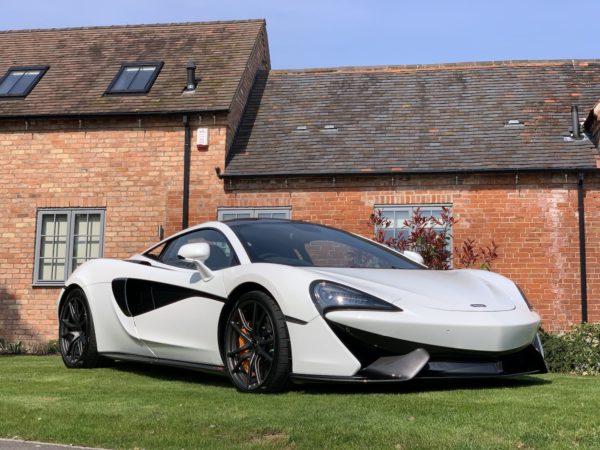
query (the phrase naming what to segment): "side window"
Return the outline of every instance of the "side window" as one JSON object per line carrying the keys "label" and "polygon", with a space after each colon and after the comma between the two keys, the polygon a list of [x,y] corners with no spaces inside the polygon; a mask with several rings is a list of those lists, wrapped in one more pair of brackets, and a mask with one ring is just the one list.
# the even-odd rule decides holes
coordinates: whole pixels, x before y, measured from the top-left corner
{"label": "side window", "polygon": [[195,267],[193,263],[183,260],[178,257],[178,251],[182,246],[187,244],[205,242],[209,244],[210,248],[210,256],[205,262],[206,266],[213,270],[219,270],[239,264],[236,256],[227,239],[221,232],[211,229],[205,229],[191,232],[179,237],[167,244],[160,257],[162,263],[193,270]]}
{"label": "side window", "polygon": [[160,260],[160,256],[163,251],[168,243],[166,242],[165,242],[153,248],[145,253],[144,255],[152,259],[159,260]]}

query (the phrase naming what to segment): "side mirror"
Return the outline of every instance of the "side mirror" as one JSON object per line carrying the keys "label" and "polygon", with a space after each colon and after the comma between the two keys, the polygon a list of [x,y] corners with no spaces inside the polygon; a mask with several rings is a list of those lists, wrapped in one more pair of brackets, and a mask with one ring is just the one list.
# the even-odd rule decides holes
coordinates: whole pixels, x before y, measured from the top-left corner
{"label": "side mirror", "polygon": [[411,260],[423,265],[425,265],[424,263],[424,259],[420,253],[406,250],[402,254]]}
{"label": "side mirror", "polygon": [[210,256],[210,245],[204,242],[202,243],[192,243],[184,245],[178,250],[178,256],[187,261],[194,263],[203,280],[207,281],[213,278],[215,276],[212,272],[204,263]]}

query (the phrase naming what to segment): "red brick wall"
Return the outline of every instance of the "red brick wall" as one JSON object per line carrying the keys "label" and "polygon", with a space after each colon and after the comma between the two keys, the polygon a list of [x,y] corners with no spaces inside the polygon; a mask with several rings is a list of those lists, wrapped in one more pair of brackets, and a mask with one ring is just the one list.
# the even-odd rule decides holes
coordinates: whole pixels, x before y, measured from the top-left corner
{"label": "red brick wall", "polygon": [[[56,338],[55,306],[58,290],[54,288],[32,288],[36,210],[45,207],[106,207],[105,256],[121,258],[142,250],[156,241],[158,225],[164,225],[167,235],[178,231],[181,225],[183,142],[182,120],[179,116],[159,119],[140,119],[122,118],[102,121],[4,122],[0,125],[0,156],[3,162],[0,184],[0,338],[30,343]],[[208,127],[210,148],[206,151],[192,150],[190,206],[190,224],[217,219],[217,207],[255,207],[292,206],[292,217],[338,226],[368,236],[373,235],[368,219],[374,205],[452,204],[454,214],[460,221],[454,230],[455,242],[474,237],[486,244],[493,238],[500,247],[500,257],[494,265],[495,270],[512,278],[521,285],[542,317],[547,330],[563,330],[580,320],[580,296],[577,215],[577,181],[574,176],[561,173],[541,175],[431,176],[410,177],[406,176],[298,178],[230,181],[217,178],[215,166],[222,169],[229,131],[226,116],[192,116],[191,128]],[[589,314],[590,321],[600,321],[600,175],[586,178],[586,215],[588,259]]]}
{"label": "red brick wall", "polygon": [[[181,116],[158,119],[119,118],[97,121],[13,121],[0,123],[0,157],[2,161],[2,174],[0,180],[0,337],[9,341],[20,340],[26,343],[55,339],[57,327],[55,315],[57,288],[32,288],[36,228],[36,213],[39,208],[67,208],[90,207],[106,208],[106,219],[104,253],[106,257],[124,258],[142,250],[157,240],[157,229],[160,224],[169,232],[179,231],[181,222],[184,130]],[[209,129],[211,151],[223,155],[225,150],[226,116],[211,117],[202,120]],[[198,173],[193,173],[192,180],[202,179]]]}

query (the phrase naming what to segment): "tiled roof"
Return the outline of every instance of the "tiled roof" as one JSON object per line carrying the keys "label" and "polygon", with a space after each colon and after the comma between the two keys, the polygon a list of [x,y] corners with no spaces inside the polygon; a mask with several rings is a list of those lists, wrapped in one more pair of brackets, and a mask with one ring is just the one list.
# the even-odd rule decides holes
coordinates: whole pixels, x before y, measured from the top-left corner
{"label": "tiled roof", "polygon": [[[169,24],[37,30],[11,31],[0,32],[0,78],[10,66],[47,65],[51,67],[26,99],[0,99],[0,117],[69,114],[163,113],[225,110],[229,108],[251,53],[264,26],[264,20]],[[103,95],[123,62],[164,61],[164,65],[149,93],[144,95]],[[189,59],[196,62],[196,76],[201,80],[194,94],[182,94],[186,81],[186,63]]]}
{"label": "tiled roof", "polygon": [[[426,172],[595,168],[598,152],[589,140],[575,142],[564,138],[571,130],[570,105],[578,104],[583,119],[600,96],[600,61],[581,61],[499,62],[426,66],[368,67],[265,72],[259,75],[223,174],[232,176],[290,174],[320,174],[386,172]],[[329,125],[336,129],[324,129]]]}

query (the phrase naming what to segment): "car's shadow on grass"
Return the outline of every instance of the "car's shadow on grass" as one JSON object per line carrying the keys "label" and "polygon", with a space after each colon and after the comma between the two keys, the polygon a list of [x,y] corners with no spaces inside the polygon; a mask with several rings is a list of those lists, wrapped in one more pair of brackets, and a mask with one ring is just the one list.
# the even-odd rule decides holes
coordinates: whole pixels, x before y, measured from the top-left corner
{"label": "car's shadow on grass", "polygon": [[137,375],[144,376],[160,380],[170,381],[176,381],[188,383],[203,384],[218,387],[223,387],[232,386],[230,381],[226,376],[217,374],[203,372],[195,370],[176,367],[159,365],[148,363],[142,363],[127,361],[115,361],[110,366],[111,369],[126,373],[134,373]]}
{"label": "car's shadow on grass", "polygon": [[[533,376],[522,376],[511,378],[465,379],[435,379],[390,383],[355,384],[309,383],[293,383],[289,386],[290,391],[301,392],[308,394],[347,394],[358,393],[363,394],[392,393],[396,394],[441,391],[500,388],[523,388],[551,384],[550,380]],[[189,369],[125,361],[117,361],[110,367],[115,370],[167,381],[174,381],[218,387],[229,387],[235,389],[227,377],[222,375],[207,373]]]}

